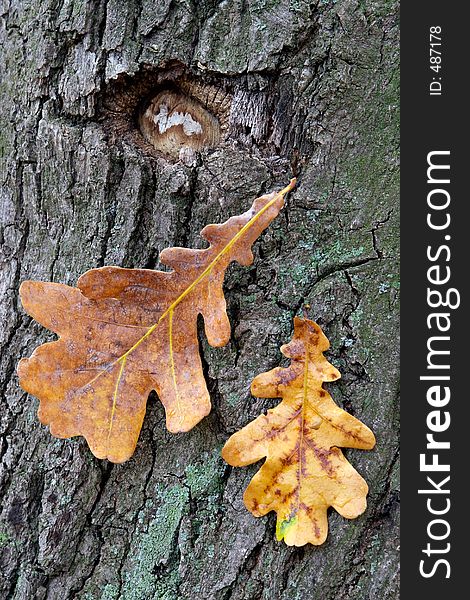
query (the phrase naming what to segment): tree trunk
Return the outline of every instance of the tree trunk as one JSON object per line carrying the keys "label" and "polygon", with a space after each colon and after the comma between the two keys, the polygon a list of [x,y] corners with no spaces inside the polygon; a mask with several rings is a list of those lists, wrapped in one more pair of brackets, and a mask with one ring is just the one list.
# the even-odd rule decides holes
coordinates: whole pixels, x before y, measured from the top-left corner
{"label": "tree trunk", "polygon": [[[398,130],[397,4],[388,0],[289,1],[145,0],[7,0],[2,3],[0,135],[1,171],[1,346],[0,597],[16,599],[232,599],[388,600],[398,598],[398,412]],[[169,246],[203,247],[199,232],[206,223],[220,222],[247,209],[257,195],[283,187],[294,173],[300,181],[281,214],[256,244],[252,267],[231,266],[224,282],[233,337],[226,348],[212,349],[200,335],[205,372],[213,403],[213,412],[189,433],[172,435],[164,427],[164,411],[156,396],[151,396],[136,453],[129,462],[117,466],[94,458],[82,437],[58,441],[36,420],[38,401],[20,390],[15,371],[18,360],[53,335],[26,316],[18,300],[18,286],[25,278],[74,284],[82,272],[101,265],[155,268],[160,250]],[[278,402],[251,398],[248,388],[254,376],[282,363],[279,347],[291,338],[294,317],[306,307],[332,341],[328,359],[342,372],[342,380],[328,387],[335,400],[373,429],[378,441],[374,452],[346,451],[347,457],[369,483],[368,509],[351,522],[329,512],[330,533],[324,546],[294,548],[275,541],[275,514],[256,519],[243,506],[242,493],[258,466],[232,469],[221,460],[220,449],[229,435]],[[192,82],[228,90],[231,105],[229,128],[218,144],[182,161],[160,155],[142,138],[135,115],[167,77],[177,81],[184,71]]]}

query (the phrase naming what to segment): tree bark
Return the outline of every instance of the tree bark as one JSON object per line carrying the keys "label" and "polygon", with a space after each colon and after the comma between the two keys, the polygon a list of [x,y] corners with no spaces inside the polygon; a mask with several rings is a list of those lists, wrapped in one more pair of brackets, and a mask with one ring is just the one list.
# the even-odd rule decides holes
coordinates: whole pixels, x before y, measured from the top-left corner
{"label": "tree bark", "polygon": [[[398,32],[396,3],[388,0],[289,1],[143,0],[4,0],[1,11],[0,116],[1,184],[1,345],[0,598],[126,600],[195,598],[221,600],[270,599],[353,600],[398,598],[398,116]],[[205,372],[213,403],[213,412],[189,433],[173,435],[165,431],[163,407],[151,395],[136,454],[122,466],[94,459],[83,439],[57,440],[36,419],[38,401],[20,390],[15,372],[17,361],[52,336],[24,313],[18,299],[18,286],[25,278],[74,284],[82,272],[101,265],[155,268],[160,250],[175,245],[202,247],[199,231],[207,223],[220,222],[247,209],[256,195],[284,187],[295,171],[300,181],[282,213],[257,243],[252,267],[230,266],[225,286],[233,340],[223,349],[210,348],[201,335]],[[369,483],[368,509],[359,519],[347,521],[331,511],[329,536],[324,546],[292,548],[274,540],[275,515],[255,519],[243,506],[242,493],[258,466],[232,469],[221,460],[220,449],[228,436],[277,402],[251,398],[248,387],[255,375],[282,363],[279,347],[291,338],[294,317],[306,307],[332,342],[328,358],[342,373],[342,380],[328,387],[335,400],[373,429],[378,443],[373,452],[346,451],[347,457]],[[192,164],[158,157],[143,144],[130,105],[150,92],[151,83],[172,61],[186,65],[194,78],[211,76],[232,87],[233,98],[230,135],[215,148],[203,150]]]}

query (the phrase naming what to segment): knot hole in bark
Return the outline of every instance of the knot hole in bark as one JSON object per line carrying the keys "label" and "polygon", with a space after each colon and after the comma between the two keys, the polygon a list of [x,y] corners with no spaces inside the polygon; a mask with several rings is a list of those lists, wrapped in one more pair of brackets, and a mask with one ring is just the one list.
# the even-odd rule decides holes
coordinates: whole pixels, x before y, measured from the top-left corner
{"label": "knot hole in bark", "polygon": [[179,62],[172,62],[161,68],[145,65],[133,76],[125,74],[110,82],[103,95],[101,105],[101,117],[110,135],[111,143],[125,139],[149,155],[163,157],[171,161],[185,158],[205,149],[213,149],[230,142],[244,148],[251,153],[266,156],[280,155],[286,157],[293,149],[286,134],[291,125],[292,98],[282,85],[279,89],[277,78],[271,74],[246,74],[229,76],[190,68]]}

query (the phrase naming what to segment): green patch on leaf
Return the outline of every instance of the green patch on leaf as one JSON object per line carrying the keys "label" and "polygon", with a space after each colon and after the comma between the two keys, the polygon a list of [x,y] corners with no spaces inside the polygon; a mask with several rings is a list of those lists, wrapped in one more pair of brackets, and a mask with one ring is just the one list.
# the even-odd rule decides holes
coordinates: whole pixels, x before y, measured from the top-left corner
{"label": "green patch on leaf", "polygon": [[297,514],[293,516],[286,520],[281,520],[283,521],[278,520],[276,526],[276,538],[278,541],[282,541],[289,530],[297,524],[298,520]]}

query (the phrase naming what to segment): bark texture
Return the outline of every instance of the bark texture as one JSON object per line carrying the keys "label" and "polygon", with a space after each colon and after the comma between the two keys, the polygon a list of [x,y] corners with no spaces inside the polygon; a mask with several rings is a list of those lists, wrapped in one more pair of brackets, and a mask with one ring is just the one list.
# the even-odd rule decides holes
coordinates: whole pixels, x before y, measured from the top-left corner
{"label": "bark texture", "polygon": [[[398,65],[397,5],[390,1],[337,0],[228,0],[5,0],[1,3],[0,120],[1,185],[0,380],[0,598],[127,600],[194,598],[217,600],[388,600],[398,598],[398,275]],[[201,248],[200,228],[244,211],[258,194],[284,186],[295,170],[300,182],[283,212],[256,245],[253,267],[230,267],[225,287],[233,333],[229,346],[216,350],[201,342],[214,411],[188,434],[171,435],[165,430],[163,410],[156,397],[151,397],[137,450],[131,461],[119,466],[94,459],[83,439],[57,440],[36,420],[37,400],[18,389],[15,364],[52,335],[29,319],[18,304],[18,286],[26,278],[75,284],[81,272],[100,265],[155,268],[160,250],[175,244]],[[290,548],[274,540],[274,514],[256,520],[243,508],[242,493],[257,467],[233,469],[223,463],[219,451],[228,436],[276,402],[250,398],[249,385],[255,375],[282,363],[278,346],[290,340],[294,317],[306,303],[332,343],[328,358],[342,373],[341,381],[328,387],[335,400],[373,429],[378,441],[374,452],[347,451],[347,457],[371,486],[366,513],[350,522],[331,512],[329,540],[321,547]],[[231,134],[217,148],[202,152],[195,161],[170,162],[149,152],[138,130],[135,112],[168,60],[185,64],[194,79],[213,77],[232,89]]]}

